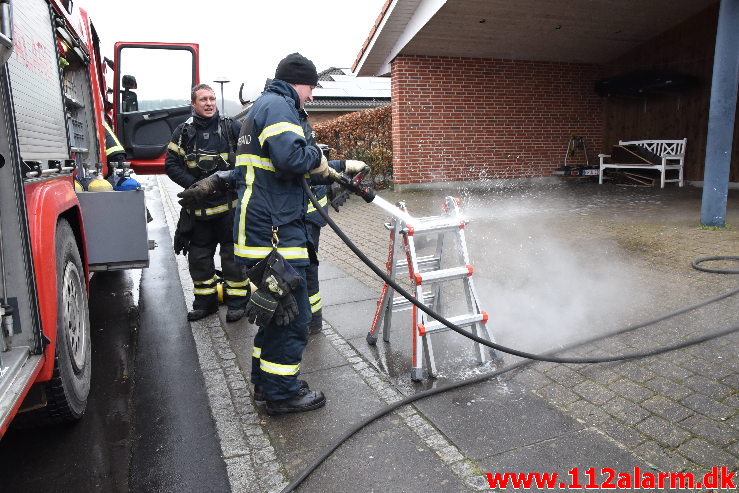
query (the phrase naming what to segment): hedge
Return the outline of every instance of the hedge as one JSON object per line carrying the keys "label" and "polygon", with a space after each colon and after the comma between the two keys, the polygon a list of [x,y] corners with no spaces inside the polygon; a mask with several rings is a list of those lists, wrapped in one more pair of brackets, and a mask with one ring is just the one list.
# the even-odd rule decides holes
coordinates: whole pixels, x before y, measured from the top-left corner
{"label": "hedge", "polygon": [[388,186],[392,178],[391,106],[387,105],[380,107],[346,114],[329,121],[314,125],[317,143],[328,145],[331,149],[331,159],[355,159],[365,161],[372,169],[372,175],[375,187],[380,188]]}

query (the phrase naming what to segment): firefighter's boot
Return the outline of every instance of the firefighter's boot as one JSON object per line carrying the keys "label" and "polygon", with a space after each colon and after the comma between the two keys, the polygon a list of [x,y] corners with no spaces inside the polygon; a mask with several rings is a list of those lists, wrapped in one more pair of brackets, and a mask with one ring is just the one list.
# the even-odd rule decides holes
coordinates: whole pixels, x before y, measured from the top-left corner
{"label": "firefighter's boot", "polygon": [[312,316],[311,321],[309,325],[309,334],[319,334],[322,330],[322,309],[320,309],[313,313]]}
{"label": "firefighter's boot", "polygon": [[235,322],[239,320],[243,317],[245,313],[245,309],[241,308],[237,309],[228,308],[226,316],[226,321],[229,322]]}
{"label": "firefighter's boot", "polygon": [[[261,385],[255,385],[253,398],[256,406],[262,406],[266,404],[266,400],[264,395],[263,390]],[[309,390],[309,385],[305,380],[297,379],[298,387],[298,394],[302,391]]]}
{"label": "firefighter's boot", "polygon": [[207,309],[194,309],[188,312],[187,317],[188,321],[194,321],[199,320],[209,315],[217,312],[218,310],[217,306]]}
{"label": "firefighter's boot", "polygon": [[300,389],[298,394],[290,398],[277,400],[267,400],[265,408],[268,415],[272,416],[281,414],[305,412],[317,409],[324,406],[326,402],[326,398],[322,392],[308,389]]}

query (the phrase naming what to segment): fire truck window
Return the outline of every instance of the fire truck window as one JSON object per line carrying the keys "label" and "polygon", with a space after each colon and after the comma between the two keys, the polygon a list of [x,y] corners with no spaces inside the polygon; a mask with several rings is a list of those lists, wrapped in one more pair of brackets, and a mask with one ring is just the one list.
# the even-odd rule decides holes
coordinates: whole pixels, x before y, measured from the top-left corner
{"label": "fire truck window", "polygon": [[193,77],[193,54],[187,50],[162,49],[129,47],[121,49],[119,69],[119,104],[122,112],[148,111],[166,108],[179,107],[189,104],[191,88],[194,84]]}

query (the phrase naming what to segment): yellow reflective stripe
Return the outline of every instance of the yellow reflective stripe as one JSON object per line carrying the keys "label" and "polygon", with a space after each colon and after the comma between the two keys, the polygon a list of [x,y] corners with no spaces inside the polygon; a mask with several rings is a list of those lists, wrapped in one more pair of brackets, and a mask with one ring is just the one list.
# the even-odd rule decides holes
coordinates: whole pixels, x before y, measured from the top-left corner
{"label": "yellow reflective stripe", "polygon": [[[328,202],[327,201],[327,196],[323,196],[322,198],[318,200],[320,206],[322,207],[326,207]],[[314,207],[312,202],[309,202],[309,206],[307,210],[307,213],[315,212],[316,208]]]}
{"label": "yellow reflective stripe", "polygon": [[276,171],[271,161],[271,159],[252,154],[241,154],[236,157],[236,166],[251,166],[259,168],[270,171]]}
{"label": "yellow reflective stripe", "polygon": [[[205,160],[212,159],[219,156],[225,161],[229,160],[228,159],[228,153],[222,153],[220,154],[207,154],[199,155],[197,162],[193,159],[186,160],[185,163],[189,168],[197,168],[199,162]],[[184,155],[184,151],[179,154]],[[176,149],[171,149],[174,150]]]}
{"label": "yellow reflective stripe", "polygon": [[283,247],[285,248],[278,247],[277,249],[279,253],[281,253],[284,258],[289,259],[308,258],[308,249],[300,247]]}
{"label": "yellow reflective stripe", "polygon": [[[255,259],[260,259],[266,257],[272,249],[272,247],[263,247],[247,246],[236,244],[234,246],[234,253],[241,257]],[[308,252],[307,248],[299,247],[278,247],[277,250],[285,259],[297,259],[308,258]]]}
{"label": "yellow reflective stripe", "polygon": [[[232,201],[230,207],[228,204],[224,204],[214,207],[205,209],[205,215],[212,215],[221,213],[233,208],[237,205],[237,199]],[[196,208],[195,213],[196,216],[202,216],[202,210]]]}
{"label": "yellow reflective stripe", "polygon": [[225,280],[226,284],[230,287],[243,287],[248,286],[249,282],[249,279],[247,279],[243,281],[233,281]]}
{"label": "yellow reflective stripe", "polygon": [[288,131],[293,132],[304,138],[305,138],[303,130],[299,125],[294,124],[287,122],[281,122],[271,125],[267,126],[258,137],[261,146],[264,146],[264,141],[271,137]]}
{"label": "yellow reflective stripe", "polygon": [[225,292],[229,295],[234,296],[244,296],[244,297],[248,295],[248,290],[242,289],[236,289],[226,288]]}
{"label": "yellow reflective stripe", "polygon": [[320,310],[322,309],[322,301],[320,293],[321,292],[317,292],[317,293],[309,297],[309,301],[311,308],[311,313],[315,313]]}
{"label": "yellow reflective stripe", "polygon": [[218,278],[215,274],[212,278],[206,280],[200,281],[193,281],[194,285],[198,286],[199,285],[213,284],[214,283],[218,280]]}
{"label": "yellow reflective stripe", "polygon": [[184,156],[185,154],[184,150],[174,142],[170,142],[167,146],[169,150],[171,150],[181,156]]}
{"label": "yellow reflective stripe", "polygon": [[294,375],[298,373],[300,368],[300,363],[293,365],[287,365],[270,362],[262,359],[260,361],[260,369],[265,372],[283,376]]}
{"label": "yellow reflective stripe", "polygon": [[108,156],[113,153],[116,152],[124,152],[124,148],[120,145],[116,145],[112,147],[111,147],[106,150],[106,155]]}
{"label": "yellow reflective stripe", "polygon": [[[245,176],[245,188],[241,203],[241,210],[239,211],[238,232],[238,244],[242,245],[246,243],[246,218],[247,208],[253,191],[252,187],[255,177],[254,167],[250,166],[247,166]],[[238,254],[235,250],[235,254],[238,255]]]}
{"label": "yellow reflective stripe", "polygon": [[261,356],[261,348],[259,347],[254,347],[253,350],[252,357],[256,358],[260,358]]}
{"label": "yellow reflective stripe", "polygon": [[198,295],[202,295],[215,294],[216,292],[216,288],[214,287],[212,288],[197,288],[193,290],[194,294]]}

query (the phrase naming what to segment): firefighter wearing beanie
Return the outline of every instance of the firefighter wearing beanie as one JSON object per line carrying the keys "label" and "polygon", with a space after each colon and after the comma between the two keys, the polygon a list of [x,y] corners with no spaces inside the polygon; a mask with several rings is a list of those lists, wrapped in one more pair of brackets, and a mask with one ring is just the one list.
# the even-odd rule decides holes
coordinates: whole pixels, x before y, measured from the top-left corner
{"label": "firefighter wearing beanie", "polygon": [[315,250],[306,228],[305,218],[308,207],[308,199],[299,183],[308,172],[312,184],[329,184],[343,171],[354,174],[366,166],[360,161],[328,161],[301,124],[301,111],[305,103],[312,100],[312,91],[319,82],[315,64],[298,53],[292,53],[279,62],[273,80],[251,107],[243,122],[238,141],[236,168],[231,172],[220,172],[179,194],[183,207],[191,200],[224,188],[235,188],[239,194],[234,221],[234,253],[237,261],[247,266],[254,290],[246,309],[249,322],[256,322],[259,328],[254,340],[251,377],[256,404],[265,406],[269,415],[308,411],[322,407],[326,400],[323,392],[310,389],[308,383],[298,379],[303,354],[308,338],[308,326],[311,320],[311,309],[306,282],[306,269]]}

